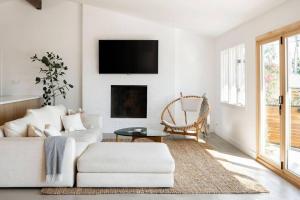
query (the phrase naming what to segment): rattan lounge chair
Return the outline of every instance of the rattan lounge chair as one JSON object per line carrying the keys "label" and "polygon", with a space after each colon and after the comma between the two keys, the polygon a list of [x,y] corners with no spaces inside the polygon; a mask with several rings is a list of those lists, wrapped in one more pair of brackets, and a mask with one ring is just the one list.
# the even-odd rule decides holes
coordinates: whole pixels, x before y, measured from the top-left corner
{"label": "rattan lounge chair", "polygon": [[[165,126],[163,131],[173,134],[178,134],[182,135],[195,136],[198,142],[199,137],[199,133],[202,132],[205,138],[208,133],[208,127],[207,118],[209,114],[209,106],[208,101],[205,95],[201,96],[182,96],[182,92],[180,97],[169,103],[164,109],[161,115],[161,124]],[[189,120],[190,113],[194,113],[195,117],[191,120]],[[180,123],[178,119],[184,118],[184,123]],[[176,119],[174,113],[176,113],[177,118]],[[178,115],[183,115],[179,118]]]}

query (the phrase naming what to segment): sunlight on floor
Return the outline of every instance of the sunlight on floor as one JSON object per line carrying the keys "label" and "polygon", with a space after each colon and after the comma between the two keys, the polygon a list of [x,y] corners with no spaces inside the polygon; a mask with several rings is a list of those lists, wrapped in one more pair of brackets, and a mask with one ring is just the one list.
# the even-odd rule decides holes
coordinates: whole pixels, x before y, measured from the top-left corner
{"label": "sunlight on floor", "polygon": [[250,158],[236,156],[219,152],[214,150],[208,149],[206,150],[215,158],[226,168],[231,171],[234,169],[231,167],[235,166],[237,168],[246,168],[256,170],[265,170],[265,168],[258,164],[254,159]]}

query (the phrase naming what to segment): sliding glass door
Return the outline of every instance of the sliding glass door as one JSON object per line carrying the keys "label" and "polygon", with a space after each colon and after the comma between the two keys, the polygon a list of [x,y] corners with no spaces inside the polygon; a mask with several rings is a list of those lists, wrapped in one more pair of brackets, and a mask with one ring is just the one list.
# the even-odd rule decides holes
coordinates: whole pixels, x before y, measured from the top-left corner
{"label": "sliding glass door", "polygon": [[257,143],[257,160],[292,182],[300,186],[300,23],[278,31],[275,31],[267,34],[257,40],[257,74],[258,78],[257,97],[258,104],[257,115],[258,132]]}
{"label": "sliding glass door", "polygon": [[300,34],[294,34],[286,38],[286,48],[287,80],[287,92],[286,115],[286,151],[287,170],[300,176]]}
{"label": "sliding glass door", "polygon": [[260,123],[261,125],[260,129],[261,135],[260,139],[261,155],[275,164],[280,165],[280,147],[281,123],[281,119],[280,112],[281,106],[279,100],[281,92],[280,91],[280,39],[276,39],[273,41],[269,41],[263,44],[261,44],[260,51],[261,58],[260,62],[261,68],[260,70],[261,74],[261,100],[260,98],[261,106],[261,119]]}

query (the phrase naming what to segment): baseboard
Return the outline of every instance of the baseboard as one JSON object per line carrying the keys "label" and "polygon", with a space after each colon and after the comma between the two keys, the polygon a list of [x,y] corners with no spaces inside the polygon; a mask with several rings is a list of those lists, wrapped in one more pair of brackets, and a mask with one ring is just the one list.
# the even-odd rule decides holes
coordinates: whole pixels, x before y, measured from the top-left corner
{"label": "baseboard", "polygon": [[237,148],[244,153],[255,159],[256,159],[256,152],[248,148],[247,148],[240,143],[233,139],[234,138],[229,137],[219,134],[216,132],[214,133],[231,144]]}

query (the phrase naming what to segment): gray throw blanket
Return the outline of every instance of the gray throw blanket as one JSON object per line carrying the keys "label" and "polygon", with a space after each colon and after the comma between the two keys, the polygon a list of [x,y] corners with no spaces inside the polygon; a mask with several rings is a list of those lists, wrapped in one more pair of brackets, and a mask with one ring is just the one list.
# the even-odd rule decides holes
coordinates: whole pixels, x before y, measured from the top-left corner
{"label": "gray throw blanket", "polygon": [[46,169],[46,182],[51,182],[62,181],[62,166],[64,155],[65,146],[67,139],[67,137],[63,136],[51,136],[46,138],[45,143],[45,149]]}

